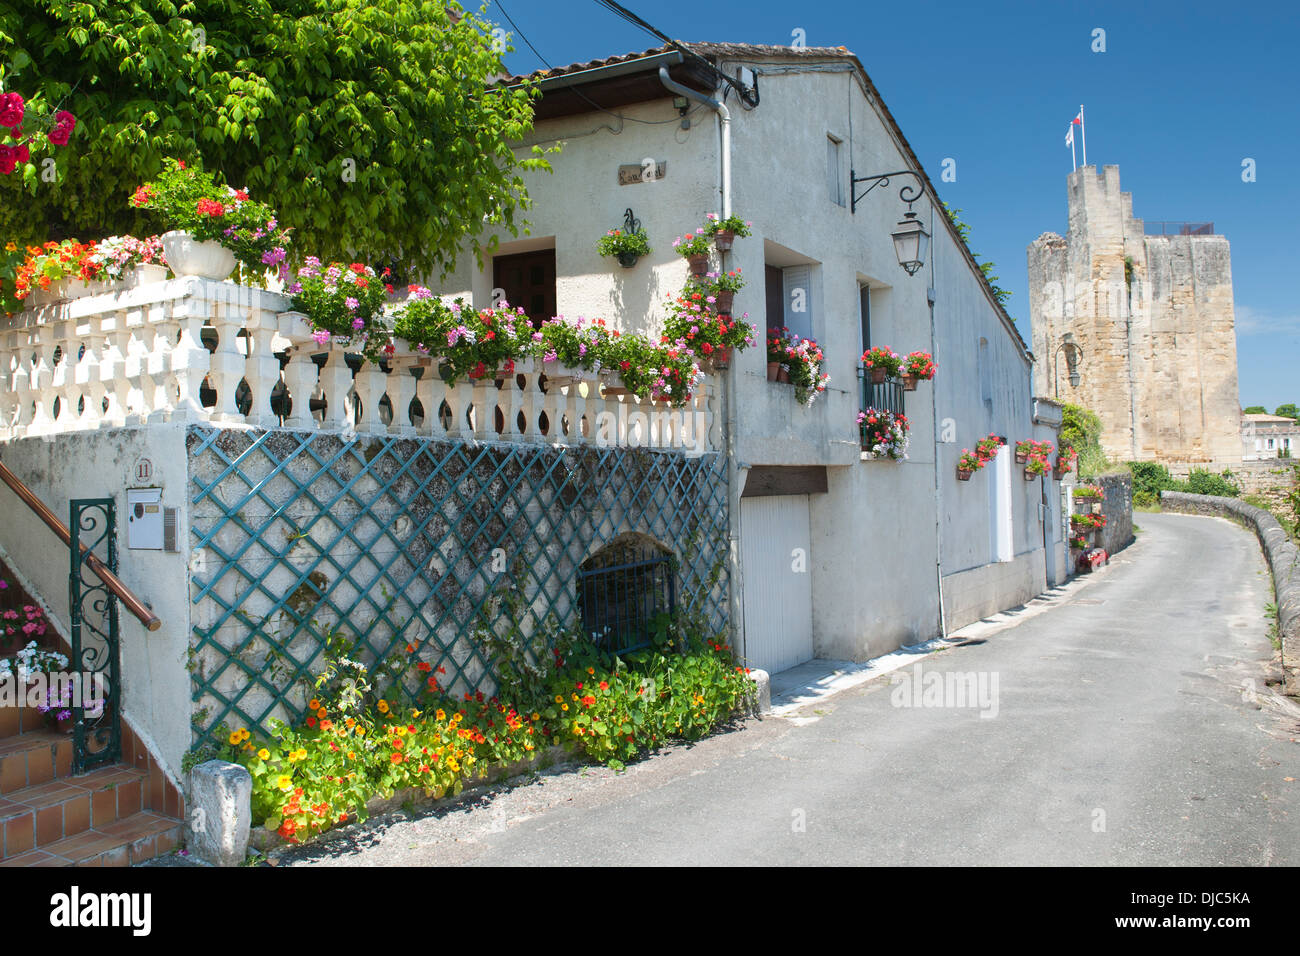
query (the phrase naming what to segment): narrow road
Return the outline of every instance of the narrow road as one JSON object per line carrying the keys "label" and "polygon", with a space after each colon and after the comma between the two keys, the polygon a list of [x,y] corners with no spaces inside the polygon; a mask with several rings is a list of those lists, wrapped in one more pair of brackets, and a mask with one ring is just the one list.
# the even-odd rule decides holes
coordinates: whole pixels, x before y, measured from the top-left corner
{"label": "narrow road", "polygon": [[[771,717],[637,764],[620,775],[601,768],[563,769],[445,808],[350,827],[324,844],[291,850],[281,865],[701,864],[1300,865],[1300,722],[1252,701],[1242,682],[1261,687],[1272,656],[1264,605],[1273,599],[1268,574],[1253,536],[1224,520],[1139,513],[1139,540],[1060,605],[975,643],[920,658],[922,673],[982,675],[988,690],[997,677],[997,714],[981,718],[979,707],[896,706],[903,692],[884,677],[805,709],[806,724]],[[912,680],[912,667],[890,676]]]}

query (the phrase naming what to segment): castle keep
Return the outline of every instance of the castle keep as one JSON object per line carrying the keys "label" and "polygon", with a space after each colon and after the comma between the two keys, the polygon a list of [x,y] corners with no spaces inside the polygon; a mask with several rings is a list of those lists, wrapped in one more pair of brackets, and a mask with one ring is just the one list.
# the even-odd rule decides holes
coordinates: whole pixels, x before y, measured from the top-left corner
{"label": "castle keep", "polygon": [[1133,217],[1131,194],[1121,191],[1118,166],[1083,166],[1068,176],[1068,235],[1044,233],[1027,248],[1035,391],[1097,411],[1103,423],[1102,445],[1107,455],[1122,460],[1155,460],[1183,467],[1203,463],[1224,467],[1241,461],[1240,416],[1229,244],[1209,223],[1146,223]]}

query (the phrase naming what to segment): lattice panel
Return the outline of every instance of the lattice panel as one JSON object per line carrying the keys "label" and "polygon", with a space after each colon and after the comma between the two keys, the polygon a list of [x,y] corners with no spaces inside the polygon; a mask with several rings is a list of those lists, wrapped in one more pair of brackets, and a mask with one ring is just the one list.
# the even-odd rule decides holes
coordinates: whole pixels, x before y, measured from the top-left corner
{"label": "lattice panel", "polygon": [[291,720],[306,706],[308,678],[321,669],[325,635],[335,628],[359,642],[362,659],[371,664],[416,644],[423,659],[446,669],[442,684],[454,693],[492,689],[496,682],[488,655],[471,634],[481,618],[503,634],[510,613],[497,594],[512,581],[518,584],[524,634],[534,634],[550,616],[563,625],[577,625],[576,580],[580,563],[623,534],[646,534],[676,554],[678,603],[702,612],[715,629],[725,626],[726,475],[722,457],[624,448],[557,448],[526,444],[474,443],[193,426],[186,437],[190,459],[193,623],[191,658],[196,740],[221,723],[267,729],[272,718]]}

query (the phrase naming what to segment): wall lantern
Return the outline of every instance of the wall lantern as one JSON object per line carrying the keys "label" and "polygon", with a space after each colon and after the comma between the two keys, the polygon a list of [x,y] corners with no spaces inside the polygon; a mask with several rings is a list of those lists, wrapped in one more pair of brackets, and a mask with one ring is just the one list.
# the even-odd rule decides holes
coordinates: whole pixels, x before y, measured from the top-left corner
{"label": "wall lantern", "polygon": [[[1078,388],[1081,378],[1079,369],[1083,358],[1083,349],[1076,343],[1072,332],[1067,332],[1063,334],[1061,343],[1056,350],[1057,357],[1064,351],[1067,365],[1068,379],[1071,387]],[[1059,384],[1056,389],[1056,397],[1059,397]]]}
{"label": "wall lantern", "polygon": [[[918,186],[904,185],[899,190],[900,199],[908,204],[908,210],[892,235],[897,258],[900,265],[910,275],[914,275],[923,267],[928,250],[930,235],[910,207],[921,196],[923,189],[919,175],[912,170],[902,170],[874,176],[857,177],[855,171],[850,169],[851,212],[856,214],[856,207],[876,186],[888,186],[891,177],[910,176],[917,180]],[[855,191],[858,183],[871,183],[860,195]]]}

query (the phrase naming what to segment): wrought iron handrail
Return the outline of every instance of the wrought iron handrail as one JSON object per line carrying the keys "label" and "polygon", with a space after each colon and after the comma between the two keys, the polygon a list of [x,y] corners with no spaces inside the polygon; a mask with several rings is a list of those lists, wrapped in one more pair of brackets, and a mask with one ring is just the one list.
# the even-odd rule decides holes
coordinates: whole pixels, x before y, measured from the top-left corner
{"label": "wrought iron handrail", "polygon": [[[161,621],[98,557],[81,545],[81,550],[86,553],[85,564],[141,623],[151,632],[160,629]],[[71,547],[71,535],[68,528],[4,463],[0,461],[0,479],[55,533],[66,546]]]}
{"label": "wrought iron handrail", "polygon": [[891,378],[882,383],[872,383],[870,370],[859,365],[858,374],[861,386],[861,409],[872,407],[897,414],[905,414],[904,388],[899,380]]}

